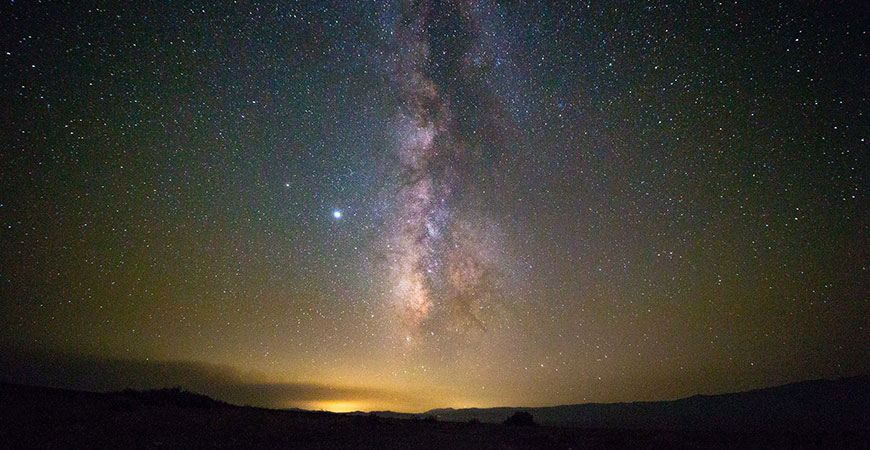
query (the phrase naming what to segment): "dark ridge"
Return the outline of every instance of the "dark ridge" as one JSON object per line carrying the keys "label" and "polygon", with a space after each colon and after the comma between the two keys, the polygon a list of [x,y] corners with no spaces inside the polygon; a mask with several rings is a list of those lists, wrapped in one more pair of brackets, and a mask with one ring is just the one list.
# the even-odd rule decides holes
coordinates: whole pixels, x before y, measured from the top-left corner
{"label": "dark ridge", "polygon": [[205,408],[227,407],[232,405],[225,402],[214,399],[205,395],[200,394],[184,390],[180,387],[167,388],[146,390],[139,391],[131,389],[127,389],[119,393],[121,396],[138,401],[144,404],[156,406],[171,406],[182,407]]}
{"label": "dark ridge", "polygon": [[492,423],[501,423],[517,411],[529,412],[537,423],[552,425],[597,428],[696,430],[752,430],[767,431],[781,429],[791,429],[812,431],[835,430],[870,430],[870,375],[833,380],[811,380],[737,393],[710,395],[697,395],[673,401],[623,403],[601,403],[579,404],[548,407],[509,407],[453,409],[436,409],[423,413],[434,415],[443,421],[467,422],[472,419]]}

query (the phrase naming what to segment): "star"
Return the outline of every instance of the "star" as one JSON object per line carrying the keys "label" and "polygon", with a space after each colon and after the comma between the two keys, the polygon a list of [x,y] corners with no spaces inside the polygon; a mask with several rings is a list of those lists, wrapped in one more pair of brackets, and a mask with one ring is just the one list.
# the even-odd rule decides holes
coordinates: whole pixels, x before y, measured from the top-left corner
{"label": "star", "polygon": [[342,211],[338,209],[334,210],[333,209],[332,215],[334,219],[339,220],[342,218]]}

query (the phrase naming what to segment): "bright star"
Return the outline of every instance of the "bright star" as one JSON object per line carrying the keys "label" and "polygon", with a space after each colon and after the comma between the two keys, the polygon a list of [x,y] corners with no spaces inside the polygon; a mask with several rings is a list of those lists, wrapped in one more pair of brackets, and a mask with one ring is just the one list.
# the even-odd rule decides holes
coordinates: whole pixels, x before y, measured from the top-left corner
{"label": "bright star", "polygon": [[332,214],[335,219],[337,219],[337,220],[342,218],[342,211],[340,210],[334,210]]}

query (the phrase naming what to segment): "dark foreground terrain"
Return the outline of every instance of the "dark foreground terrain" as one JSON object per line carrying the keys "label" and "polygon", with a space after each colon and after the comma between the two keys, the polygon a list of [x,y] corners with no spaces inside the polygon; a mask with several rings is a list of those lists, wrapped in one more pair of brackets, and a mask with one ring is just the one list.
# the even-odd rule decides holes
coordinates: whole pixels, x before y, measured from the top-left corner
{"label": "dark foreground terrain", "polygon": [[0,442],[3,448],[131,448],[154,449],[199,448],[282,448],[327,449],[352,448],[391,449],[395,448],[456,449],[488,448],[505,449],[569,448],[578,449],[794,449],[812,448],[853,449],[867,448],[870,437],[866,431],[821,431],[784,430],[748,433],[599,429],[545,426],[510,426],[499,424],[453,422],[297,411],[282,411],[229,405],[206,397],[177,390],[165,390],[144,392],[98,393],[4,384],[0,393]]}

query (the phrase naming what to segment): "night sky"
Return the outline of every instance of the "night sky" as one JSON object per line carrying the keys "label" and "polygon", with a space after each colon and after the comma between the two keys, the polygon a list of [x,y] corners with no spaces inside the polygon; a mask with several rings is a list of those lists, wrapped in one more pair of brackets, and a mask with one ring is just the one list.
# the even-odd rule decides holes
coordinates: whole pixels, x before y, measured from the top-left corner
{"label": "night sky", "polygon": [[398,0],[381,2],[125,2],[121,3],[5,1],[0,8],[0,295],[0,341],[6,379],[94,389],[181,385],[232,401],[276,407],[418,411],[435,407],[516,406],[669,399],[701,393],[728,392],[815,378],[870,373],[870,216],[867,202],[870,14],[856,2],[687,2],[523,2]]}

